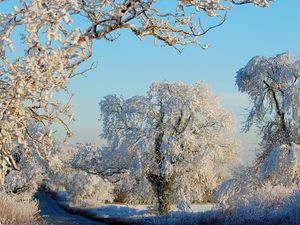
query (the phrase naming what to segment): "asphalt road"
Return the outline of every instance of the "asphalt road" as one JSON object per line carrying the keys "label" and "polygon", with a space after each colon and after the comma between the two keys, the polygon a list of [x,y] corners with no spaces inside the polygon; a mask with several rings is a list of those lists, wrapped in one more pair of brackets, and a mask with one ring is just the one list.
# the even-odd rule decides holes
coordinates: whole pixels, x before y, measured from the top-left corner
{"label": "asphalt road", "polygon": [[107,225],[104,223],[102,223],[91,220],[88,219],[80,216],[71,214],[67,212],[61,208],[59,206],[55,200],[51,198],[51,196],[42,191],[39,191],[35,196],[36,196],[36,198],[39,202],[40,214],[49,224],[56,225]]}

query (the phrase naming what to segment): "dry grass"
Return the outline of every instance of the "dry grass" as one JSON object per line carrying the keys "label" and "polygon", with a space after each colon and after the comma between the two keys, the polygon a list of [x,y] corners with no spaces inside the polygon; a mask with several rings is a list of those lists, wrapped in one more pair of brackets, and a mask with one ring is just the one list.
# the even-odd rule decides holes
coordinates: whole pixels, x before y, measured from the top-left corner
{"label": "dry grass", "polygon": [[38,205],[36,201],[31,200],[21,201],[12,196],[10,196],[2,192],[0,192],[0,225],[32,225],[41,224],[42,220],[42,219],[38,214]]}

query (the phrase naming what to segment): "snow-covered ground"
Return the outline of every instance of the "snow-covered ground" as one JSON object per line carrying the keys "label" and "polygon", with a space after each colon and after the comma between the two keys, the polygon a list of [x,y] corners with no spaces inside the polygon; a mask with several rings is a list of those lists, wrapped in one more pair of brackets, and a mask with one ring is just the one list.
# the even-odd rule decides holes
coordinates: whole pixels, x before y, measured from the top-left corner
{"label": "snow-covered ground", "polygon": [[[151,206],[147,205],[104,204],[94,208],[79,208],[67,207],[65,208],[73,213],[82,215],[96,220],[102,222],[110,224],[124,224],[147,225],[189,225],[204,224],[227,225],[245,224],[246,223],[250,225],[278,225],[300,224],[300,206],[299,208],[300,191],[296,190],[288,196],[283,196],[280,190],[284,187],[277,187],[272,191],[267,186],[265,191],[257,190],[257,194],[249,199],[253,199],[245,204],[232,205],[234,206],[230,208],[218,208],[211,204],[199,204],[191,205],[190,209],[186,212],[178,210],[173,205],[173,210],[169,213],[162,216],[156,214]],[[267,199],[254,197],[259,193],[266,196]],[[60,195],[61,199],[62,200],[58,202],[67,204],[63,195]],[[281,204],[272,204],[278,200]]]}
{"label": "snow-covered ground", "polygon": [[[140,217],[144,217],[156,215],[155,214],[153,210],[153,206],[149,205],[135,205],[113,204],[106,204],[96,208],[90,209],[89,210],[90,214],[92,214],[99,218],[119,218]],[[194,204],[190,206],[189,212],[204,212],[212,209],[213,208],[213,204]],[[172,208],[172,212],[176,212],[180,210],[174,206]]]}
{"label": "snow-covered ground", "polygon": [[194,212],[203,212],[211,210],[214,206],[214,204],[194,204],[189,207],[191,207],[191,211]]}
{"label": "snow-covered ground", "polygon": [[[141,205],[119,204],[102,204],[98,206],[89,208],[89,207],[70,206],[68,201],[68,197],[66,192],[61,191],[54,194],[54,198],[63,205],[68,205],[76,211],[77,208],[79,211],[83,210],[89,215],[94,218],[134,218],[151,217],[157,215],[154,205]],[[205,212],[210,210],[214,208],[214,204],[193,204],[187,208],[187,212],[193,213]],[[179,209],[175,206],[177,205],[172,205],[172,209],[170,213],[175,213],[183,211]]]}

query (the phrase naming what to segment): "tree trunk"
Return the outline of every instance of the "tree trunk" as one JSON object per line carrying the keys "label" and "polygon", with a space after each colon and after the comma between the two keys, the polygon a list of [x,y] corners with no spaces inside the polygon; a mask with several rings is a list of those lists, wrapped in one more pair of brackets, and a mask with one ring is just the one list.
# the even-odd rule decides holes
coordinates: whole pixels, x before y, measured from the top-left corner
{"label": "tree trunk", "polygon": [[159,214],[164,214],[170,211],[171,209],[171,205],[170,196],[172,192],[173,187],[175,180],[175,174],[168,178],[165,176],[161,176],[154,174],[150,174],[149,173],[148,178],[152,185],[156,194],[158,206],[158,210]]}
{"label": "tree trunk", "polygon": [[162,152],[162,148],[163,140],[165,134],[163,128],[165,114],[163,108],[163,104],[160,99],[159,105],[160,107],[158,115],[158,119],[155,127],[156,133],[154,142],[154,146],[155,162],[157,171],[151,171],[147,177],[151,184],[156,195],[158,206],[158,210],[159,214],[164,214],[171,210],[170,194],[171,195],[175,180],[175,172],[171,176],[167,175],[164,167],[165,161],[165,156]]}
{"label": "tree trunk", "polygon": [[148,179],[152,185],[153,188],[156,195],[158,207],[158,210],[159,214],[164,214],[170,211],[170,196],[171,190],[172,188],[168,179],[164,173],[163,168],[163,162],[165,157],[163,155],[161,151],[161,147],[163,140],[164,134],[163,132],[159,132],[156,137],[155,140],[155,163],[156,163],[158,167],[158,171],[148,174]]}

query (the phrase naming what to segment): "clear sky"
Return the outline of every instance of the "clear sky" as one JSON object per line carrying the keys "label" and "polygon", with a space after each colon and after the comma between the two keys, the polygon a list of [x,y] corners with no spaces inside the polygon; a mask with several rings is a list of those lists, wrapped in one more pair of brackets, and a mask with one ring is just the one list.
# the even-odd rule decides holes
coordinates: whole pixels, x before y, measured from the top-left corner
{"label": "clear sky", "polygon": [[[238,129],[245,113],[242,109],[248,105],[247,97],[239,94],[235,82],[235,72],[242,67],[254,56],[259,55],[270,56],[287,51],[298,57],[300,51],[300,0],[278,0],[268,8],[260,8],[252,6],[238,6],[228,14],[227,22],[222,26],[212,31],[202,38],[202,43],[208,43],[212,46],[205,51],[196,46],[188,46],[181,55],[172,48],[165,48],[155,47],[151,38],[141,41],[128,32],[121,32],[121,37],[113,43],[102,40],[94,43],[94,54],[90,62],[98,62],[98,68],[88,73],[86,77],[78,77],[70,82],[70,90],[75,93],[73,100],[73,109],[76,114],[77,121],[71,126],[75,134],[72,141],[88,141],[101,143],[99,136],[101,131],[100,114],[98,103],[103,96],[110,94],[119,94],[129,97],[133,95],[145,93],[154,80],[182,81],[192,83],[202,79],[208,83],[215,94],[219,96],[222,104],[236,115]],[[241,140],[244,159],[250,158],[249,149],[253,148],[257,138],[254,133],[237,135]]]}

